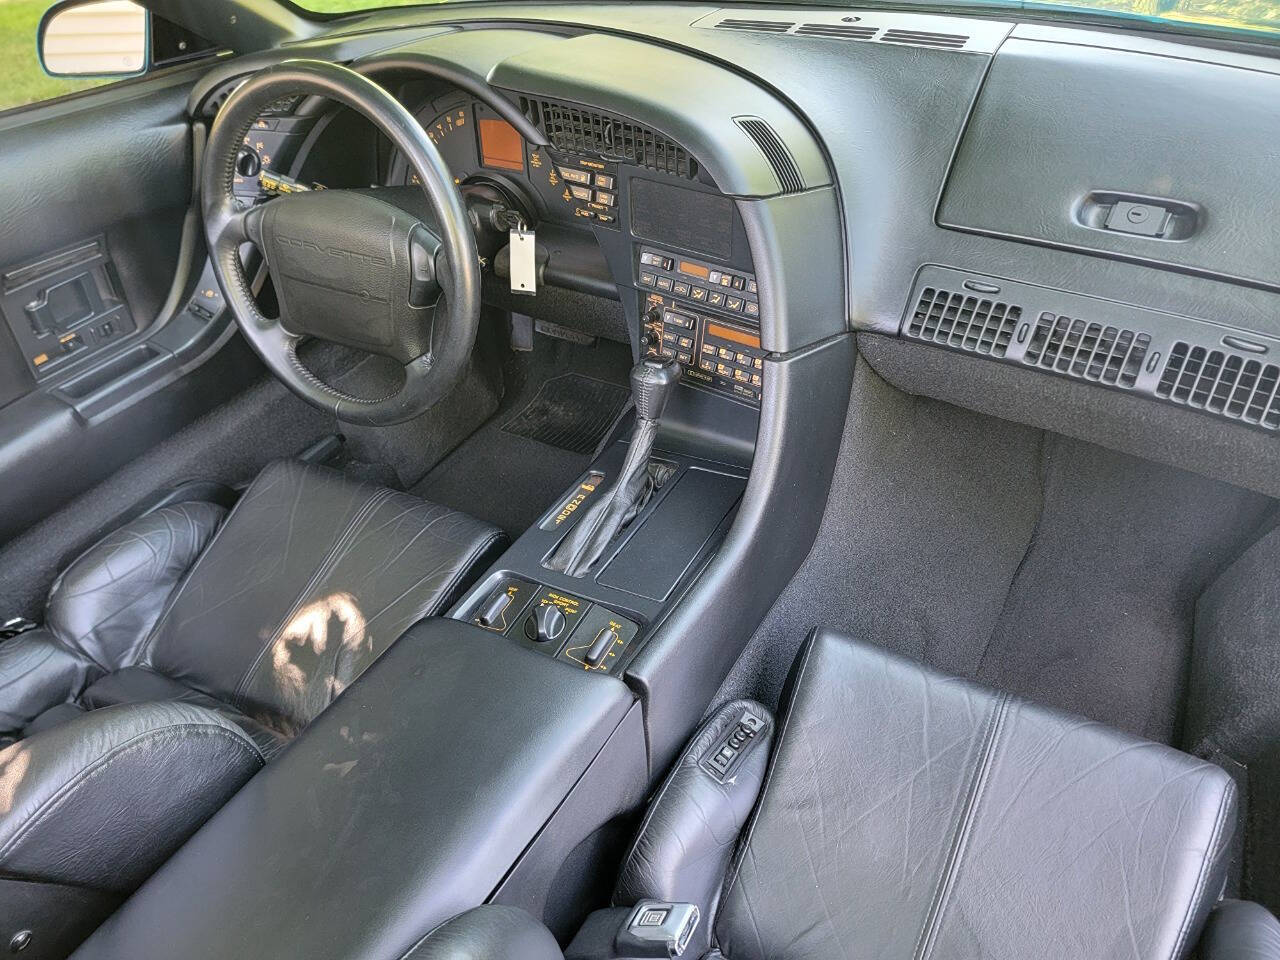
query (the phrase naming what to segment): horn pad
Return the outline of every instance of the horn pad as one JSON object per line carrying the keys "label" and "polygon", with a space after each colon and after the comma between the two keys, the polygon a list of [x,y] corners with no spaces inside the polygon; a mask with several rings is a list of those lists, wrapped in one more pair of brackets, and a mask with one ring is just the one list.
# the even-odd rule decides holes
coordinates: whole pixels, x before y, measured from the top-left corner
{"label": "horn pad", "polygon": [[360,192],[319,190],[282,196],[265,205],[262,223],[263,251],[276,288],[284,328],[295,335],[308,335],[388,356],[404,363],[429,352],[431,308],[411,305],[413,284],[412,239],[422,230],[420,220],[374,196]]}

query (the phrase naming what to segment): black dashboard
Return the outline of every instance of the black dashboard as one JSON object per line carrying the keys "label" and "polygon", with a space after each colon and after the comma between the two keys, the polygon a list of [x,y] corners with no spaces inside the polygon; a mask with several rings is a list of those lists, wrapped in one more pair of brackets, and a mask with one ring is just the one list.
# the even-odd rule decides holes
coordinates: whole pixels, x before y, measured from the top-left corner
{"label": "black dashboard", "polygon": [[[296,45],[295,54],[337,57],[376,77],[403,81],[402,98],[430,133],[463,188],[497,200],[538,233],[540,281],[599,303],[612,300],[636,352],[663,352],[681,359],[689,386],[747,410],[733,429],[738,461],[748,457],[774,359],[852,332],[873,369],[902,388],[1134,449],[1274,493],[1280,457],[1265,439],[1280,423],[1280,294],[1273,173],[1280,71],[1274,50],[1090,26],[870,10],[647,6],[641,21],[617,7],[567,4],[550,7],[488,6],[462,22],[455,10],[390,11],[346,22]],[[308,105],[301,103],[263,132],[297,141],[296,156],[351,150],[351,139],[307,132]],[[381,184],[411,185],[414,176],[396,156],[375,158]],[[538,315],[537,298],[505,297],[500,305]],[[501,281],[507,265],[497,248],[489,271]]]}

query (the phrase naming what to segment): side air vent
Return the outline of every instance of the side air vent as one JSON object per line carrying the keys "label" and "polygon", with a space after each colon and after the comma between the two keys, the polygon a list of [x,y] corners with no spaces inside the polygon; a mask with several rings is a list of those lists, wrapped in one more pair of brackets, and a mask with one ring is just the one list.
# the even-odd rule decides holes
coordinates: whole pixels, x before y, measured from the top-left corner
{"label": "side air vent", "polygon": [[969,39],[968,35],[938,33],[934,32],[897,29],[889,29],[880,38],[880,42],[953,49],[964,49]]}
{"label": "side air vent", "polygon": [[802,176],[792,155],[774,129],[762,119],[754,117],[735,117],[734,121],[755,143],[773,169],[783,193],[794,193],[802,191],[805,186]]}
{"label": "side air vent", "polygon": [[1023,359],[1025,363],[1076,378],[1130,389],[1136,384],[1151,342],[1147,334],[1045,312],[1038,317]]}
{"label": "side air vent", "polygon": [[660,172],[693,179],[697,174],[696,161],[678,144],[653,130],[617,115],[553,100],[521,97],[521,108],[530,121],[543,130],[553,147],[561,152],[596,155],[635,164]]}
{"label": "side air vent", "polygon": [[727,18],[716,24],[716,29],[726,29],[742,31],[774,33],[785,33],[796,24],[792,21],[779,21],[737,18]]}
{"label": "side air vent", "polygon": [[1235,353],[1177,341],[1173,346],[1156,390],[1158,397],[1224,417],[1273,430],[1280,429],[1280,404],[1277,393],[1280,382],[1280,367]]}
{"label": "side air vent", "polygon": [[932,287],[924,287],[906,326],[906,334],[910,337],[961,350],[1000,358],[1004,357],[1021,316],[1021,307],[989,298],[957,293]]}
{"label": "side air vent", "polygon": [[878,27],[853,24],[833,23],[803,23],[795,31],[795,35],[823,37],[836,39],[871,40],[878,31]]}

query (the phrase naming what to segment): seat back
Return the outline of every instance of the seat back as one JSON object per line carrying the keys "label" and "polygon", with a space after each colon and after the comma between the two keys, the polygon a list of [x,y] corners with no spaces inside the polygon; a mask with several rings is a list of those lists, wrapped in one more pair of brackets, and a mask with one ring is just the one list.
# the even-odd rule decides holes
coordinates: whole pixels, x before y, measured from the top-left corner
{"label": "seat back", "polygon": [[441,611],[484,551],[498,542],[500,532],[467,516],[385,488],[350,482],[334,471],[292,460],[271,464],[249,488],[175,594],[151,634],[144,654],[148,667],[229,704],[256,721],[288,737],[308,723],[414,622]]}
{"label": "seat back", "polygon": [[716,927],[717,942],[731,960],[950,958],[1181,958],[1187,954],[1223,884],[1235,802],[1234,784],[1221,769],[1171,749],[955,680],[869,645],[821,632],[811,637],[797,665],[765,789],[725,888]]}

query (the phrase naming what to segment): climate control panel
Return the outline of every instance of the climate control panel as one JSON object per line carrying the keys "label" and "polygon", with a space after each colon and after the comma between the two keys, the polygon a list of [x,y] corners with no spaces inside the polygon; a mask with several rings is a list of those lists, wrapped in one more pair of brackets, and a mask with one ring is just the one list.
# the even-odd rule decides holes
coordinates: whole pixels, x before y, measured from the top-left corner
{"label": "climate control panel", "polygon": [[717,266],[701,260],[681,256],[648,246],[641,246],[638,253],[636,283],[644,291],[652,290],[701,309],[712,309],[739,316],[751,323],[758,323],[760,309],[757,284],[754,274]]}

